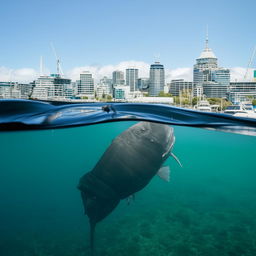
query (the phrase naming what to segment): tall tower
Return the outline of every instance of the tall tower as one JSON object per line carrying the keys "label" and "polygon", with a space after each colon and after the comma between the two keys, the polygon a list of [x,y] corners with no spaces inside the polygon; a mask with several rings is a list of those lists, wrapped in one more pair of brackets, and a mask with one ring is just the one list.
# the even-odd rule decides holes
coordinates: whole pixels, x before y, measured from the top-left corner
{"label": "tall tower", "polygon": [[124,72],[120,71],[113,71],[112,75],[113,85],[113,86],[120,85],[124,85],[125,81],[124,80]]}
{"label": "tall tower", "polygon": [[230,70],[224,68],[218,67],[218,59],[210,48],[209,49],[208,30],[207,32],[205,44],[205,48],[200,55],[196,60],[193,71],[193,80],[195,87],[194,96],[203,96],[198,94],[195,92],[200,92],[200,94],[204,94],[206,97],[213,98],[222,98],[227,96],[227,92],[230,81]]}
{"label": "tall tower", "polygon": [[94,96],[94,81],[92,77],[92,75],[89,71],[85,71],[80,74],[80,81],[78,85],[78,93],[79,95]]}
{"label": "tall tower", "polygon": [[208,31],[207,32],[205,44],[205,47],[201,54],[200,54],[199,58],[196,59],[196,64],[194,65],[193,74],[193,81],[195,85],[200,85],[204,82],[211,81],[210,72],[207,72],[211,69],[215,69],[218,68],[217,60],[218,60],[212,50],[209,48]]}
{"label": "tall tower", "polygon": [[150,66],[150,70],[149,89],[149,96],[158,96],[161,91],[164,91],[165,80],[165,76],[164,67],[160,62],[156,62]]}
{"label": "tall tower", "polygon": [[138,78],[138,69],[134,68],[128,68],[130,69],[126,69],[126,85],[129,86],[130,86],[130,90],[131,92],[136,91],[138,90],[138,86],[137,82]]}

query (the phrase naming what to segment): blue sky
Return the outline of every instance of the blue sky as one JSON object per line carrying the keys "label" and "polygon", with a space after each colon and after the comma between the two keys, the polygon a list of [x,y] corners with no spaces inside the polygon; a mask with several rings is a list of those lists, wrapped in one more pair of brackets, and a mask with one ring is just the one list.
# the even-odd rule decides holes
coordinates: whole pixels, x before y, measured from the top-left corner
{"label": "blue sky", "polygon": [[49,43],[54,43],[56,49],[61,58],[64,71],[68,72],[77,67],[116,65],[123,61],[138,61],[150,64],[154,61],[154,55],[160,55],[160,61],[169,69],[185,68],[192,67],[203,48],[207,24],[209,28],[209,44],[218,58],[220,66],[229,67],[246,67],[256,41],[255,29],[256,25],[255,13],[256,9],[256,1],[249,0],[239,1],[205,1],[197,0],[191,1],[187,0],[183,1],[161,0],[156,1],[146,0],[112,0],[106,1],[102,0],[94,1],[80,0],[66,1],[15,0],[1,2],[0,51],[0,67],[13,70],[27,68],[38,70],[40,55],[44,57],[45,65],[49,71],[54,72],[55,68],[55,58]]}

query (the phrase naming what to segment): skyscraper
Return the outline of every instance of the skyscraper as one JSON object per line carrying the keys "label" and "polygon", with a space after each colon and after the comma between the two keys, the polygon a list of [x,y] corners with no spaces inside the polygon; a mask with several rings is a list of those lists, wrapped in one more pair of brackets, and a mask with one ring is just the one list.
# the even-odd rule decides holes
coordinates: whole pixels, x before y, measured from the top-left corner
{"label": "skyscraper", "polygon": [[80,80],[78,86],[78,94],[81,96],[94,96],[94,81],[92,77],[92,75],[89,71],[85,71],[80,74]]}
{"label": "skyscraper", "polygon": [[196,88],[203,87],[203,94],[209,97],[215,97],[219,98],[226,97],[228,88],[230,81],[230,70],[224,68],[218,67],[218,60],[213,52],[208,45],[208,34],[206,40],[205,47],[198,59],[196,59],[196,63],[193,70],[193,81]]}
{"label": "skyscraper", "polygon": [[124,72],[120,71],[116,70],[118,71],[113,71],[112,75],[113,85],[113,86],[120,85],[124,85],[125,82],[124,77]]}
{"label": "skyscraper", "polygon": [[217,59],[213,52],[208,46],[208,37],[207,35],[206,42],[205,49],[204,49],[199,57],[199,58],[196,59],[196,64],[194,65],[193,76],[193,81],[195,84],[196,85],[200,85],[204,82],[211,81],[210,72],[210,70],[218,68]]}
{"label": "skyscraper", "polygon": [[138,86],[137,82],[138,78],[138,69],[134,68],[128,68],[130,69],[126,69],[126,85],[129,86],[130,86],[130,90],[131,92],[136,91],[138,90]]}
{"label": "skyscraper", "polygon": [[158,62],[156,62],[150,66],[150,70],[149,89],[149,96],[158,96],[161,91],[164,92],[165,78],[164,66]]}

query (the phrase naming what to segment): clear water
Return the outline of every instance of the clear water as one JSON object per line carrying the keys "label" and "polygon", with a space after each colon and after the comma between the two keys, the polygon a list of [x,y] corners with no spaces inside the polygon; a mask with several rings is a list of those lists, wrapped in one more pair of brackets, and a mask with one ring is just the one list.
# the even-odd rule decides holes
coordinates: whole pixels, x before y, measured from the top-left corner
{"label": "clear water", "polygon": [[[137,193],[135,200],[129,205],[124,201],[104,220],[97,225],[95,240],[96,256],[125,255],[142,256],[147,255],[172,256],[251,255],[256,256],[256,169],[255,165],[256,149],[256,137],[225,133],[195,128],[175,127],[176,142],[173,151],[183,164],[183,169],[171,158],[166,161],[171,166],[171,181],[167,183],[155,177],[145,189]],[[0,256],[80,256],[89,255],[89,228],[87,216],[83,215],[83,206],[77,186],[80,177],[86,172],[91,170],[114,138],[135,122],[119,122],[82,127],[55,130],[20,132],[0,132]]]}

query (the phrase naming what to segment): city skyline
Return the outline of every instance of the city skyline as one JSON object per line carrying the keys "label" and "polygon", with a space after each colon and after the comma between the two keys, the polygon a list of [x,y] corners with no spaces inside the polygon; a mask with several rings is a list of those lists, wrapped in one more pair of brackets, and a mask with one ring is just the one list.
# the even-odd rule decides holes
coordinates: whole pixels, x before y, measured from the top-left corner
{"label": "city skyline", "polygon": [[[124,3],[112,0],[100,2],[101,4],[90,1],[57,1],[51,2],[47,0],[43,2],[26,0],[2,3],[2,20],[0,50],[0,81],[7,81],[12,80],[22,82],[31,81],[39,75],[39,62],[40,56],[44,57],[45,74],[56,73],[56,60],[49,44],[53,43],[60,58],[66,77],[75,80],[79,77],[79,72],[88,70],[99,80],[104,76],[110,76],[114,70],[122,70],[134,66],[140,70],[141,77],[149,76],[149,66],[156,60],[155,56],[160,55],[159,61],[165,66],[166,74],[166,81],[181,78],[192,81],[192,71],[195,60],[203,49],[207,25],[209,29],[209,45],[214,51],[219,60],[220,66],[231,69],[231,78],[238,79],[243,76],[253,49],[256,43],[253,39],[253,29],[256,23],[254,19],[255,1],[244,0],[242,6],[240,1],[232,1],[232,3],[218,0],[213,3],[202,1],[193,2],[187,1],[176,2],[163,0],[156,3],[152,1],[131,1]],[[255,69],[255,60],[251,65]],[[126,36],[129,30],[129,37]]]}

